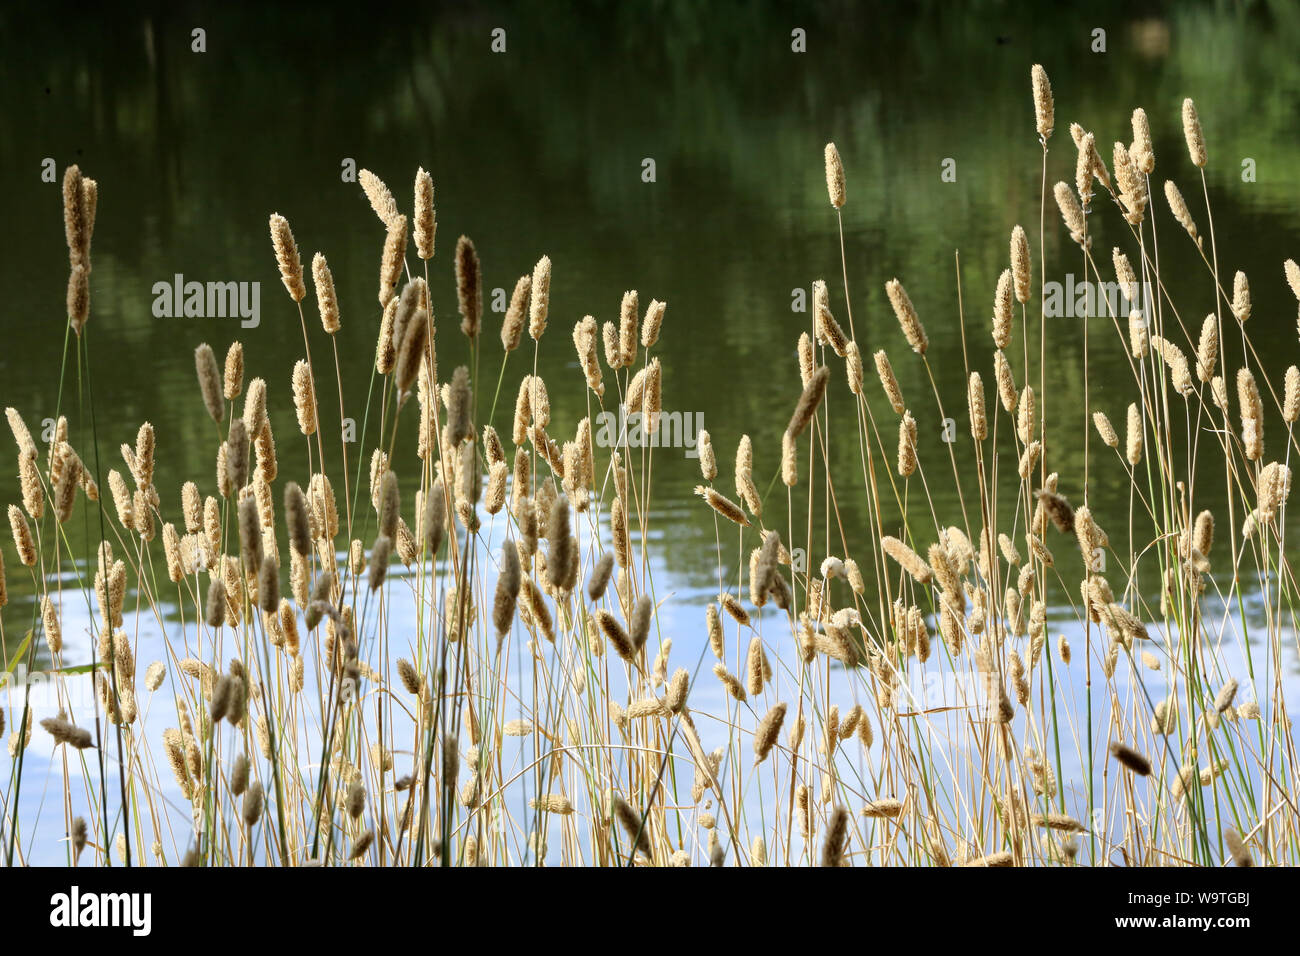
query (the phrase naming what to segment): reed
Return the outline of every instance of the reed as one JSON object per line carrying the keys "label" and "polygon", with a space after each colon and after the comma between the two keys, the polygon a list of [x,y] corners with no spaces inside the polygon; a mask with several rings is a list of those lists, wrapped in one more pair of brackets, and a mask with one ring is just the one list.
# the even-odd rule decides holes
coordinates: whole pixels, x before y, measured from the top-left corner
{"label": "reed", "polygon": [[[934,349],[904,284],[878,275],[860,300],[818,279],[808,327],[788,335],[795,354],[764,383],[788,421],[715,422],[698,434],[698,502],[687,513],[709,552],[707,593],[670,588],[660,562],[661,450],[622,431],[610,444],[592,434],[611,404],[642,414],[640,437],[662,433],[677,370],[661,347],[667,304],[629,290],[606,323],[544,255],[516,283],[502,322],[497,390],[516,397],[511,430],[480,416],[478,360],[497,348],[482,331],[484,281],[476,247],[463,235],[442,278],[429,279],[436,227],[431,174],[417,170],[409,219],[374,173],[358,179],[383,228],[373,394],[355,468],[325,459],[311,340],[336,342],[346,282],[318,252],[310,264],[320,329],[302,321],[303,266],[287,219],[269,217],[276,267],[302,324],[304,352],[288,376],[234,342],[221,365],[209,344],[196,347],[193,410],[216,426],[195,454],[219,467],[169,490],[155,486],[181,456],[157,417],[113,435],[126,466],[105,470],[110,503],[99,500],[98,440],[61,415],[38,446],[18,409],[7,409],[23,502],[6,505],[14,548],[0,560],[0,605],[8,622],[30,598],[32,642],[57,663],[60,693],[83,677],[95,695],[91,716],[9,708],[12,785],[3,795],[12,841],[29,853],[23,791],[58,773],[70,860],[106,865],[119,846],[174,863],[319,865],[1008,865],[1294,863],[1300,855],[1290,784],[1299,775],[1278,667],[1290,642],[1297,593],[1285,539],[1300,370],[1271,382],[1250,338],[1251,286],[1242,271],[1224,291],[1195,220],[1213,224],[1210,208],[1165,179],[1165,206],[1149,202],[1155,138],[1176,120],[1134,109],[1131,140],[1102,159],[1092,134],[1073,123],[1074,153],[1053,159],[1060,223],[1041,227],[1099,282],[1092,237],[1113,241],[1108,269],[1131,300],[1142,282],[1157,290],[1157,313],[1108,314],[1053,360],[1089,382],[1089,362],[1110,349],[1133,373],[1107,383],[1106,404],[1048,413],[1043,288],[1058,264],[1039,255],[1036,297],[1028,229],[1016,224],[977,298],[993,311],[970,320],[959,298]],[[70,328],[84,327],[98,186],[71,168],[61,194],[71,277]],[[1168,241],[1188,242],[1223,298],[1193,314],[1158,251]],[[441,377],[433,309],[451,276],[472,359]],[[899,326],[870,350],[881,390],[869,389],[852,313],[888,304]],[[1045,70],[1033,67],[1030,92],[1045,177],[1056,106]],[[77,574],[83,573],[94,668],[69,660]],[[822,154],[835,229],[847,209],[844,160],[833,143]],[[962,699],[928,707],[915,689],[937,671],[972,689]],[[1181,117],[1192,168],[1208,166],[1204,132],[1190,99]],[[290,398],[308,466],[274,443]],[[83,508],[93,537],[84,567],[67,550]],[[553,314],[575,316],[571,351],[543,335]],[[110,731],[122,736],[121,787],[105,786]],[[57,748],[48,768],[26,751],[37,722]],[[969,428],[948,428],[944,407],[960,380]],[[559,346],[572,368],[541,378],[538,355]],[[1300,293],[1300,266],[1288,259],[1269,281]],[[527,327],[534,363],[505,377]],[[1226,514],[1202,489],[1221,470],[1229,499]],[[735,446],[733,473],[719,483],[718,450]],[[147,707],[171,725],[159,736],[140,719]],[[418,395],[418,438],[400,413]],[[865,532],[840,509],[863,503]],[[426,275],[408,273],[410,237]],[[336,350],[340,418],[349,414]],[[161,647],[127,637],[160,633]]]}

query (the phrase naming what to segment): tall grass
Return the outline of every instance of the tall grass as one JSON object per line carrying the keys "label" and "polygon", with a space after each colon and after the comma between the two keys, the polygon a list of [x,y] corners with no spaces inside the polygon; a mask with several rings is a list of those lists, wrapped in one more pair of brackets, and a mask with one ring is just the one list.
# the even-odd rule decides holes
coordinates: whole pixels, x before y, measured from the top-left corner
{"label": "tall grass", "polygon": [[[9,695],[11,771],[2,793],[7,862],[50,852],[24,840],[25,796],[59,778],[68,862],[212,865],[1010,865],[1294,863],[1300,860],[1297,761],[1283,687],[1298,633],[1285,527],[1300,373],[1290,368],[1278,395],[1249,336],[1250,286],[1242,273],[1224,290],[1206,182],[1207,143],[1190,100],[1182,119],[1200,190],[1157,185],[1147,114],[1134,112],[1132,146],[1117,143],[1108,169],[1090,132],[1072,127],[1074,181],[1051,188],[1082,273],[1094,283],[1156,290],[1150,313],[1121,314],[1102,296],[1075,354],[1049,353],[1043,265],[1055,107],[1045,71],[1035,66],[1031,86],[1043,171],[1036,264],[1030,231],[1009,218],[1010,250],[988,328],[968,317],[970,292],[955,261],[957,330],[933,322],[929,333],[960,339],[961,368],[931,365],[930,338],[901,277],[851,289],[843,216],[853,216],[851,158],[825,146],[827,189],[841,244],[842,297],[818,281],[797,367],[776,372],[792,413],[779,450],[740,439],[732,483],[719,479],[719,449],[702,433],[696,521],[713,531],[718,596],[689,614],[693,635],[670,623],[655,543],[654,446],[672,370],[653,353],[673,314],[628,292],[616,322],[585,317],[572,332],[578,371],[546,383],[538,374],[539,350],[569,347],[548,330],[552,263],[547,256],[516,285],[498,353],[483,329],[478,255],[466,236],[457,243],[455,276],[470,364],[442,370],[429,286],[435,229],[432,179],[420,169],[413,189],[414,263],[399,200],[372,172],[360,180],[383,227],[376,366],[367,385],[343,382],[335,335],[347,317],[323,254],[310,269],[322,325],[308,321],[306,275],[287,219],[271,216],[274,255],[304,338],[302,360],[244,384],[243,348],[232,349],[223,383],[211,348],[200,346],[194,407],[212,416],[214,475],[195,476],[175,514],[152,476],[166,443],[146,423],[110,471],[90,378],[90,244],[97,188],[73,169],[63,191],[71,269],[67,342],[56,432],[41,450],[11,409],[24,501],[9,510],[16,548],[9,583],[30,569],[32,609],[4,663],[11,671],[46,642],[62,714],[41,722],[57,747],[49,767],[32,766],[29,697]],[[1078,363],[1088,397],[1090,359],[1103,350],[1128,360],[1123,439],[1104,408],[1057,408],[1046,392],[1046,362]],[[1218,292],[1211,307],[1177,299],[1178,277],[1161,271],[1159,226],[1165,242],[1191,242]],[[64,658],[62,614],[81,601],[98,637],[92,661]],[[902,335],[882,349],[857,340],[852,306],[896,313]],[[306,473],[280,474],[270,421],[285,422],[293,402]],[[325,441],[317,410],[332,400],[362,423],[357,447]],[[1127,477],[1127,501],[1095,500],[1093,473],[1110,456]],[[1124,244],[1105,254],[1091,242],[1098,216],[1123,224]],[[336,397],[322,395],[311,343],[333,350]],[[638,415],[611,441],[594,425],[621,404]],[[552,420],[551,394],[584,398],[581,421]],[[505,377],[526,320],[534,348],[527,371]],[[848,531],[839,508],[849,498],[866,501],[867,533]],[[894,371],[915,362],[931,393],[905,395]],[[517,395],[510,436],[490,424],[503,392]],[[1054,472],[1066,439],[1083,449],[1083,471]],[[945,409],[939,382],[961,379],[966,408]],[[162,736],[144,733],[144,708],[175,714]],[[917,421],[966,418],[942,443]],[[94,551],[74,555],[67,531],[79,519]],[[1200,506],[1222,475],[1227,514]],[[938,674],[950,689],[938,703],[916,691]],[[402,414],[419,417],[418,442],[398,441]],[[1160,164],[1185,179],[1185,164],[1171,155]],[[1300,267],[1282,269],[1300,297]],[[778,476],[754,472],[780,455]],[[1226,358],[1239,337],[1243,366]]]}

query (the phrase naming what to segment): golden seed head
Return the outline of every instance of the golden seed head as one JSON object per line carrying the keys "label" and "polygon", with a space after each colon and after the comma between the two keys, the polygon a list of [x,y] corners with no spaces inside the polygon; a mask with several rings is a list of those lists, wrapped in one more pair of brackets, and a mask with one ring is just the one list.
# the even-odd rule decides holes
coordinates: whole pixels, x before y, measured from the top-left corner
{"label": "golden seed head", "polygon": [[1092,184],[1094,171],[1097,166],[1095,140],[1092,133],[1083,133],[1077,142],[1077,149],[1075,179],[1075,187],[1084,210],[1089,210],[1093,194]]}
{"label": "golden seed head", "polygon": [[715,453],[712,445],[710,433],[703,429],[698,433],[697,447],[702,475],[705,481],[711,482],[716,478],[718,473]]}
{"label": "golden seed head", "polygon": [[895,278],[886,283],[886,292],[899,323],[909,344],[915,353],[923,355],[928,347],[928,339],[909,296],[900,282]]}
{"label": "golden seed head", "polygon": [[999,349],[1006,349],[1011,341],[1013,322],[1013,303],[1014,280],[1012,270],[1007,268],[1000,275],[996,289],[993,322],[993,338],[995,346]]}
{"label": "golden seed head", "polygon": [[695,493],[703,497],[712,509],[722,516],[741,526],[747,527],[751,524],[743,509],[737,504],[710,487],[696,486]]}
{"label": "golden seed head", "polygon": [[303,271],[296,242],[287,219],[277,213],[270,215],[270,231],[274,250],[283,285],[295,302],[301,302],[306,293],[303,277]]}
{"label": "golden seed head", "polygon": [[1237,830],[1233,828],[1227,828],[1223,831],[1224,841],[1234,862],[1238,867],[1245,868],[1254,866],[1254,859]]}
{"label": "golden seed head", "polygon": [[1070,232],[1071,238],[1085,250],[1091,248],[1091,240],[1087,233],[1087,226],[1083,211],[1074,194],[1066,183],[1058,182],[1054,188],[1054,196],[1066,227]]}
{"label": "golden seed head", "polygon": [[1018,224],[1013,228],[1010,244],[1010,254],[1016,300],[1023,305],[1029,301],[1031,290],[1031,260],[1026,231]]}
{"label": "golden seed head", "polygon": [[1218,349],[1219,345],[1217,316],[1211,312],[1204,320],[1198,344],[1196,373],[1201,382],[1210,382],[1214,376],[1215,364],[1218,357]]}
{"label": "golden seed head", "polygon": [[79,335],[84,327],[89,315],[89,299],[88,270],[79,264],[71,269],[67,288],[66,307],[68,317],[74,331]]}
{"label": "golden seed head", "polygon": [[80,727],[61,717],[52,717],[41,720],[41,725],[54,739],[56,745],[67,744],[79,750],[83,750],[94,746],[93,739],[90,733],[87,729]]}
{"label": "golden seed head", "polygon": [[414,189],[414,236],[419,258],[426,261],[434,257],[436,226],[434,202],[434,188],[431,175],[422,167],[417,170]]}
{"label": "golden seed head", "polygon": [[1297,299],[1300,300],[1300,266],[1292,259],[1287,259],[1284,264],[1284,274],[1289,285]]}
{"label": "golden seed head", "polygon": [[602,339],[606,364],[613,370],[621,368],[621,359],[619,349],[619,338],[617,326],[612,322],[606,321],[602,327]]}
{"label": "golden seed head", "polygon": [[45,493],[41,481],[35,450],[21,451],[19,455],[19,472],[20,486],[25,509],[33,520],[39,521],[44,512]]}
{"label": "golden seed head", "polygon": [[996,384],[999,398],[1005,410],[1009,413],[1015,413],[1018,403],[1019,397],[1010,363],[1002,351],[998,350],[994,354],[995,376]]}
{"label": "golden seed head", "polygon": [[1149,175],[1154,171],[1155,161],[1148,118],[1143,108],[1139,107],[1134,109],[1131,119],[1131,123],[1133,134],[1133,143],[1129,151],[1139,171],[1145,175]]}
{"label": "golden seed head", "polygon": [[1289,424],[1294,424],[1300,417],[1300,369],[1295,365],[1290,365],[1285,374],[1285,382],[1283,412],[1284,420]]}
{"label": "golden seed head", "polygon": [[825,867],[838,867],[844,864],[844,853],[849,831],[849,814],[846,808],[839,806],[832,811],[827,828],[822,852],[821,865]]}
{"label": "golden seed head", "polygon": [[1186,400],[1195,390],[1195,385],[1186,356],[1176,345],[1159,336],[1151,336],[1150,347],[1163,358],[1169,370],[1172,384],[1176,392]]}
{"label": "golden seed head", "polygon": [[1034,64],[1031,70],[1031,80],[1037,132],[1044,145],[1053,132],[1054,124],[1054,105],[1052,92],[1049,80],[1045,70],[1040,64]]}
{"label": "golden seed head", "polygon": [[848,339],[842,328],[831,313],[826,285],[823,280],[816,280],[813,284],[814,316],[814,330],[819,344],[830,348],[840,357],[845,357]]}
{"label": "golden seed head", "polygon": [[903,395],[900,387],[889,360],[886,352],[882,349],[874,353],[874,361],[883,390],[893,409],[897,414],[903,414],[905,407]]}
{"label": "golden seed head", "polygon": [[1110,752],[1121,765],[1132,772],[1141,776],[1149,776],[1152,768],[1149,760],[1135,749],[1119,742],[1112,742],[1109,747]]}
{"label": "golden seed head", "polygon": [[86,193],[83,187],[83,179],[78,166],[74,164],[66,168],[62,184],[62,191],[64,211],[65,237],[69,252],[70,264],[74,270],[78,268],[87,269],[89,265],[89,233],[90,225],[85,201]]}
{"label": "golden seed head", "polygon": [[30,528],[25,517],[20,509],[11,503],[8,507],[8,515],[15,547],[21,564],[30,567],[35,566],[37,559],[37,554],[34,540]]}
{"label": "golden seed head", "polygon": [[394,296],[404,268],[407,239],[407,220],[404,215],[398,214],[388,223],[381,261],[378,300],[380,307],[386,307]]}
{"label": "golden seed head", "polygon": [[1108,417],[1101,411],[1096,411],[1093,416],[1094,423],[1099,435],[1104,443],[1107,447],[1118,448],[1118,436]]}
{"label": "golden seed head", "polygon": [[304,435],[309,436],[315,433],[317,428],[316,400],[310,365],[304,360],[298,360],[295,365],[292,380],[292,387],[296,412],[300,430]]}
{"label": "golden seed head", "polygon": [[638,295],[635,290],[625,291],[621,304],[620,321],[618,331],[618,367],[628,367],[635,363],[638,348],[639,304]]}
{"label": "golden seed head", "polygon": [[981,377],[978,372],[972,372],[969,379],[968,394],[968,410],[972,437],[979,441],[986,440],[988,433],[984,390]]}
{"label": "golden seed head", "polygon": [[546,328],[549,311],[549,294],[552,265],[549,256],[543,255],[538,261],[533,271],[531,279],[531,297],[529,307],[529,335],[535,342],[539,340]]}
{"label": "golden seed head", "polygon": [[918,584],[929,584],[933,579],[933,571],[917,553],[899,539],[892,536],[882,536],[880,545],[887,555],[895,560]]}
{"label": "golden seed head", "polygon": [[597,346],[597,324],[595,319],[588,315],[575,325],[573,333],[573,341],[584,376],[588,386],[598,397],[603,397],[604,389]]}
{"label": "golden seed head", "polygon": [[[245,398],[243,418],[245,430],[250,437],[255,438],[267,424],[267,393],[265,380],[259,378],[254,378],[249,383]],[[138,474],[136,484],[141,484]],[[137,461],[141,456],[137,449]],[[139,467],[143,469],[143,463]]]}
{"label": "golden seed head", "polygon": [[[458,239],[455,256],[455,269],[459,310],[461,317],[461,331],[472,340],[478,335],[482,314],[482,281],[480,261],[472,240],[463,235]],[[545,303],[546,294],[537,288],[537,277],[535,272],[531,311],[536,317],[539,299]]]}
{"label": "golden seed head", "polygon": [[1207,153],[1202,129],[1194,103],[1191,98],[1185,98],[1182,105],[1182,119],[1185,138],[1191,160],[1196,167],[1203,168],[1207,163]]}
{"label": "golden seed head", "polygon": [[844,168],[838,151],[834,143],[827,143],[824,150],[826,179],[830,203],[837,210],[842,208],[846,201],[846,185]]}
{"label": "golden seed head", "polygon": [[358,181],[377,216],[385,226],[389,226],[398,215],[396,204],[391,192],[381,179],[368,169],[361,169],[358,173]]}
{"label": "golden seed head", "polygon": [[796,438],[804,431],[812,419],[825,394],[831,372],[828,366],[821,366],[814,374],[801,395],[786,430],[791,437]]}
{"label": "golden seed head", "polygon": [[1129,338],[1130,352],[1134,358],[1141,359],[1145,358],[1149,352],[1150,346],[1150,338],[1147,323],[1143,313],[1137,310],[1132,310],[1129,315]]}
{"label": "golden seed head", "polygon": [[899,441],[897,466],[899,475],[903,477],[909,477],[915,472],[917,465],[917,425],[910,411],[905,411],[899,425]]}
{"label": "golden seed head", "polygon": [[36,456],[38,452],[37,448],[28,428],[16,409],[12,407],[6,407],[6,416],[20,453]]}
{"label": "golden seed head", "polygon": [[849,341],[846,347],[846,374],[849,387],[851,392],[856,395],[861,395],[864,379],[864,368],[861,353],[856,341]]}
{"label": "golden seed head", "polygon": [[517,280],[501,329],[501,339],[504,350],[509,352],[517,348],[522,336],[526,315],[530,309],[530,298],[533,280],[531,276],[525,275]]}
{"label": "golden seed head", "polygon": [[1115,142],[1113,149],[1113,158],[1116,180],[1120,193],[1120,201],[1127,211],[1126,218],[1130,224],[1136,225],[1143,220],[1145,208],[1148,200],[1146,181],[1140,174],[1126,147],[1121,142]]}
{"label": "golden seed head", "polygon": [[332,335],[341,329],[339,309],[332,275],[324,255],[318,252],[313,258],[312,267],[313,280],[321,322],[325,332]]}
{"label": "golden seed head", "polygon": [[1143,424],[1140,412],[1136,403],[1131,403],[1128,408],[1127,417],[1126,442],[1126,458],[1130,465],[1135,467],[1140,463],[1143,446]]}
{"label": "golden seed head", "polygon": [[735,482],[738,495],[755,517],[762,517],[762,504],[758,489],[752,477],[753,461],[752,441],[748,435],[743,435],[738,446],[735,465]]}
{"label": "golden seed head", "polygon": [[1244,323],[1250,317],[1251,309],[1251,298],[1247,276],[1242,271],[1236,271],[1234,278],[1234,290],[1232,308],[1234,315],[1240,323]]}
{"label": "golden seed head", "polygon": [[661,330],[666,307],[666,303],[653,299],[647,309],[642,322],[641,335],[641,345],[648,349],[657,343]]}
{"label": "golden seed head", "polygon": [[215,356],[211,348],[206,342],[195,349],[195,362],[198,379],[205,407],[214,421],[219,423],[224,415],[224,405],[222,391],[222,381]]}

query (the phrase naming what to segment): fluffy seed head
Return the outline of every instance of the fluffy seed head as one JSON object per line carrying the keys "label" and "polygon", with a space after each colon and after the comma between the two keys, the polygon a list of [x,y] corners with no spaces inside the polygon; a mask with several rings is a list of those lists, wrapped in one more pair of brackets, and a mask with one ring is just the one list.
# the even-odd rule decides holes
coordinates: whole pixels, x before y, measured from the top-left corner
{"label": "fluffy seed head", "polygon": [[214,421],[219,423],[224,415],[224,407],[221,376],[213,350],[206,342],[195,349],[196,370],[205,408]]}
{"label": "fluffy seed head", "polygon": [[886,554],[892,558],[920,584],[929,584],[933,579],[933,573],[931,569],[919,555],[901,540],[892,536],[883,536],[881,540],[881,545]]}
{"label": "fluffy seed head", "polygon": [[886,353],[883,349],[874,353],[874,361],[883,390],[893,409],[897,414],[903,414],[905,406],[902,392]]}
{"label": "fluffy seed head", "polygon": [[1166,180],[1164,187],[1165,196],[1170,209],[1176,220],[1199,246],[1203,244],[1198,232],[1196,224],[1178,187],[1170,180]]}
{"label": "fluffy seed head", "polygon": [[250,448],[248,431],[242,418],[235,418],[231,422],[226,443],[226,463],[229,480],[234,491],[242,489],[248,482],[248,463]]}
{"label": "fluffy seed head", "polygon": [[968,389],[968,410],[972,437],[979,441],[985,440],[988,435],[985,398],[982,380],[978,372],[971,372]]}
{"label": "fluffy seed head", "polygon": [[1008,268],[1001,273],[996,287],[993,322],[993,339],[997,349],[1006,349],[1011,341],[1013,321],[1013,300],[1014,280],[1012,270]]}
{"label": "fluffy seed head", "polygon": [[1039,64],[1034,64],[1031,70],[1031,80],[1037,132],[1044,145],[1052,133],[1054,126],[1054,105],[1052,92],[1049,80],[1044,68]]}
{"label": "fluffy seed head", "polygon": [[283,285],[295,302],[301,302],[306,293],[303,277],[303,271],[297,246],[287,219],[277,213],[270,215],[270,231],[274,250]]}
{"label": "fluffy seed head", "polygon": [[1289,285],[1297,299],[1300,300],[1300,266],[1292,259],[1287,259],[1284,264],[1284,274]]}
{"label": "fluffy seed head", "polygon": [[407,239],[407,220],[404,214],[396,214],[387,222],[386,235],[381,260],[378,299],[381,308],[386,307],[395,295],[404,268]]}
{"label": "fluffy seed head", "polygon": [[414,235],[418,256],[426,261],[434,257],[436,226],[434,202],[434,188],[431,175],[421,167],[417,172],[414,187]]}
{"label": "fluffy seed head", "polygon": [[535,341],[539,340],[546,328],[549,309],[549,293],[551,277],[551,259],[544,255],[538,261],[532,274],[531,283],[531,297],[529,311],[529,335]]}
{"label": "fluffy seed head", "polygon": [[917,425],[910,411],[906,411],[900,420],[899,429],[899,441],[897,466],[899,475],[903,477],[909,477],[915,472],[917,465]]}
{"label": "fluffy seed head", "polygon": [[1140,776],[1149,776],[1152,768],[1149,759],[1131,747],[1119,742],[1112,742],[1109,746],[1110,753],[1123,767]]}
{"label": "fluffy seed head", "polygon": [[1057,182],[1054,187],[1054,195],[1063,220],[1073,240],[1086,250],[1091,248],[1091,240],[1087,233],[1087,225],[1083,211],[1073,192],[1065,182]]}
{"label": "fluffy seed head", "polygon": [[[480,262],[473,242],[463,234],[459,239],[456,247],[455,266],[459,310],[461,317],[461,331],[472,340],[477,336],[482,316],[482,282]],[[547,292],[538,289],[538,280],[535,272],[533,282],[532,312],[534,328],[537,322],[538,302],[542,302],[543,329]],[[549,285],[549,260],[544,259],[548,267],[545,280]],[[540,330],[534,337],[540,336]]]}
{"label": "fluffy seed head", "polygon": [[1300,368],[1292,364],[1285,373],[1285,383],[1283,413],[1284,420],[1288,423],[1295,423],[1300,417]]}
{"label": "fluffy seed head", "polygon": [[821,863],[822,867],[839,867],[843,864],[845,845],[847,840],[849,825],[849,814],[847,809],[841,806],[833,810],[826,831],[825,841],[823,845]]}
{"label": "fluffy seed head", "polygon": [[1211,313],[1204,320],[1198,344],[1196,373],[1201,382],[1210,382],[1214,376],[1215,364],[1218,357],[1219,340],[1217,318],[1215,314]]}
{"label": "fluffy seed head", "polygon": [[1143,446],[1143,424],[1140,412],[1136,403],[1131,403],[1128,408],[1127,417],[1126,440],[1126,458],[1130,465],[1135,467],[1140,463]]}
{"label": "fluffy seed head", "polygon": [[656,344],[660,334],[667,304],[654,298],[648,307],[642,322],[641,333],[641,343],[643,347],[649,348]]}
{"label": "fluffy seed head", "polygon": [[303,435],[309,436],[315,433],[317,428],[316,401],[310,366],[305,360],[298,360],[295,365],[292,378],[292,389],[299,428]]}
{"label": "fluffy seed head", "polygon": [[1243,323],[1248,320],[1251,310],[1251,299],[1248,281],[1244,272],[1236,271],[1234,278],[1234,291],[1232,307],[1233,312],[1238,321]]}
{"label": "fluffy seed head", "polygon": [[321,322],[326,333],[333,335],[341,328],[338,303],[332,274],[324,255],[318,252],[314,255],[312,265],[312,275]]}
{"label": "fluffy seed head", "polygon": [[917,354],[924,354],[928,347],[928,339],[909,296],[899,281],[895,278],[886,283],[886,292],[899,323],[909,344]]}
{"label": "fluffy seed head", "polygon": [[1202,168],[1207,164],[1208,158],[1202,128],[1194,103],[1191,98],[1185,98],[1182,105],[1182,119],[1185,138],[1191,160],[1195,166]]}
{"label": "fluffy seed head", "polygon": [[1114,428],[1109,419],[1104,412],[1098,411],[1093,414],[1094,423],[1099,435],[1104,443],[1107,447],[1118,448],[1118,436]]}
{"label": "fluffy seed head", "polygon": [[61,717],[52,717],[41,720],[41,725],[54,739],[56,745],[67,744],[79,750],[83,750],[94,746],[92,736],[87,729],[80,727]]}
{"label": "fluffy seed head", "polygon": [[1149,175],[1154,171],[1155,161],[1148,118],[1143,108],[1139,107],[1134,109],[1131,119],[1133,138],[1130,154],[1139,171],[1145,175]]}
{"label": "fluffy seed head", "polygon": [[712,482],[717,476],[716,456],[712,445],[710,433],[706,430],[700,430],[697,439],[697,446],[702,476],[706,481]]}
{"label": "fluffy seed head", "polygon": [[834,143],[827,143],[824,150],[827,187],[831,205],[837,210],[842,208],[846,201],[846,186],[844,168],[838,151]]}
{"label": "fluffy seed head", "polygon": [[361,169],[358,173],[358,181],[372,208],[383,224],[389,225],[398,214],[396,204],[391,192],[383,181],[369,169]]}
{"label": "fluffy seed head", "polygon": [[499,639],[509,632],[514,619],[519,593],[522,573],[517,549],[512,542],[506,542],[502,548],[502,563],[496,587],[493,609],[493,622]]}
{"label": "fluffy seed head", "polygon": [[1010,253],[1016,300],[1023,305],[1029,301],[1031,290],[1031,261],[1027,235],[1022,226],[1018,225],[1013,228],[1010,244]]}
{"label": "fluffy seed head", "polygon": [[501,329],[501,340],[505,352],[513,351],[518,345],[521,339],[526,315],[529,310],[529,301],[532,288],[532,276],[524,275],[517,280]]}
{"label": "fluffy seed head", "polygon": [[814,374],[802,393],[785,432],[795,438],[800,435],[811,421],[825,394],[830,374],[829,366],[822,366]]}

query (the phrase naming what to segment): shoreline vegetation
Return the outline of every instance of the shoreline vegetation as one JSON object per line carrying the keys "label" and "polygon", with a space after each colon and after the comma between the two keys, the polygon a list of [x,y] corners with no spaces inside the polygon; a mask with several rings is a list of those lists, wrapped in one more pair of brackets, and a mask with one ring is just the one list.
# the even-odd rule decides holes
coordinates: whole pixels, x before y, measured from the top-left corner
{"label": "shoreline vegetation", "polygon": [[[698,522],[712,525],[718,594],[694,612],[695,641],[660,620],[667,582],[656,579],[651,505],[660,428],[682,432],[692,413],[663,411],[669,375],[654,347],[673,324],[665,302],[625,292],[617,319],[552,331],[550,257],[517,280],[500,330],[485,326],[480,258],[469,237],[438,243],[433,177],[418,169],[409,212],[373,172],[358,175],[383,234],[375,315],[378,337],[370,382],[343,381],[336,335],[345,319],[325,255],[305,263],[287,218],[269,215],[271,245],[287,298],[250,325],[299,321],[303,350],[294,367],[256,376],[256,348],[195,349],[196,395],[212,421],[211,471],[170,490],[154,486],[155,457],[169,453],[146,420],[128,443],[96,421],[90,310],[98,184],[71,166],[63,178],[69,313],[53,433],[38,446],[20,410],[8,408],[23,501],[6,505],[14,548],[0,551],[0,608],[8,604],[5,576],[32,580],[31,621],[0,616],[9,674],[48,650],[61,713],[34,722],[29,689],[0,712],[9,741],[1,836],[8,865],[26,862],[23,792],[56,782],[69,864],[266,865],[1279,865],[1300,861],[1300,818],[1291,791],[1300,772],[1282,680],[1296,643],[1295,581],[1285,548],[1300,369],[1270,382],[1248,333],[1252,298],[1245,273],[1222,270],[1204,173],[1211,155],[1192,99],[1180,116],[1188,157],[1156,157],[1146,112],[1135,108],[1113,150],[1075,123],[1064,141],[1047,72],[1034,65],[1029,82],[1041,180],[1036,222],[1008,221],[1008,258],[994,290],[965,290],[954,259],[966,408],[944,411],[928,335],[901,277],[864,292],[849,273],[844,224],[852,184],[835,144],[824,147],[827,194],[840,240],[839,275],[815,282],[796,364],[770,375],[791,409],[779,452],[741,437],[733,457],[696,424]],[[1061,355],[1050,340],[1045,233],[1065,227],[1092,297],[1078,351]],[[1120,351],[1132,374],[1121,426],[1090,402],[1089,352]],[[1212,302],[1179,301],[1177,276],[1161,273],[1160,246],[1191,242],[1217,292]],[[893,369],[916,362],[953,434],[928,442]],[[63,628],[69,602],[83,602],[96,639],[93,660],[64,659]],[[1057,407],[1045,384],[1047,361],[1079,364],[1085,407]],[[459,316],[433,315],[429,268],[436,255],[453,258]],[[869,349],[854,333],[853,306],[894,313],[902,336]],[[1090,499],[1091,469],[1104,457],[1128,472],[1127,501]],[[1083,446],[1082,471],[1057,474],[1048,420]],[[909,690],[940,674],[963,690],[955,706],[925,707]],[[466,365],[438,367],[438,323],[470,342]],[[1063,606],[1080,622],[1082,646],[1049,635],[1048,611]],[[550,394],[582,390],[587,416],[553,422]],[[577,359],[563,381],[537,374],[541,344]],[[865,500],[870,535],[845,535],[839,502]],[[356,442],[322,434],[321,408],[358,422]],[[302,442],[306,472],[280,474],[276,442]],[[1076,158],[1071,182],[1048,180],[1049,142]],[[162,735],[143,732],[142,699],[175,715]],[[1121,246],[1094,248],[1096,216],[1125,231]],[[1300,297],[1300,265],[1259,265]],[[48,767],[27,752],[34,732],[55,743]],[[830,390],[853,395],[856,413],[831,417]],[[1223,514],[1199,505],[1204,482],[1227,496]],[[510,435],[487,424],[514,399]],[[937,508],[933,490],[952,482],[956,507]],[[161,630],[163,647],[141,647],[141,627]],[[66,529],[74,519],[88,529],[81,554]],[[397,439],[411,416],[419,421],[416,443]],[[1165,690],[1153,696],[1142,675],[1159,673]],[[72,688],[93,679],[85,704]]]}

